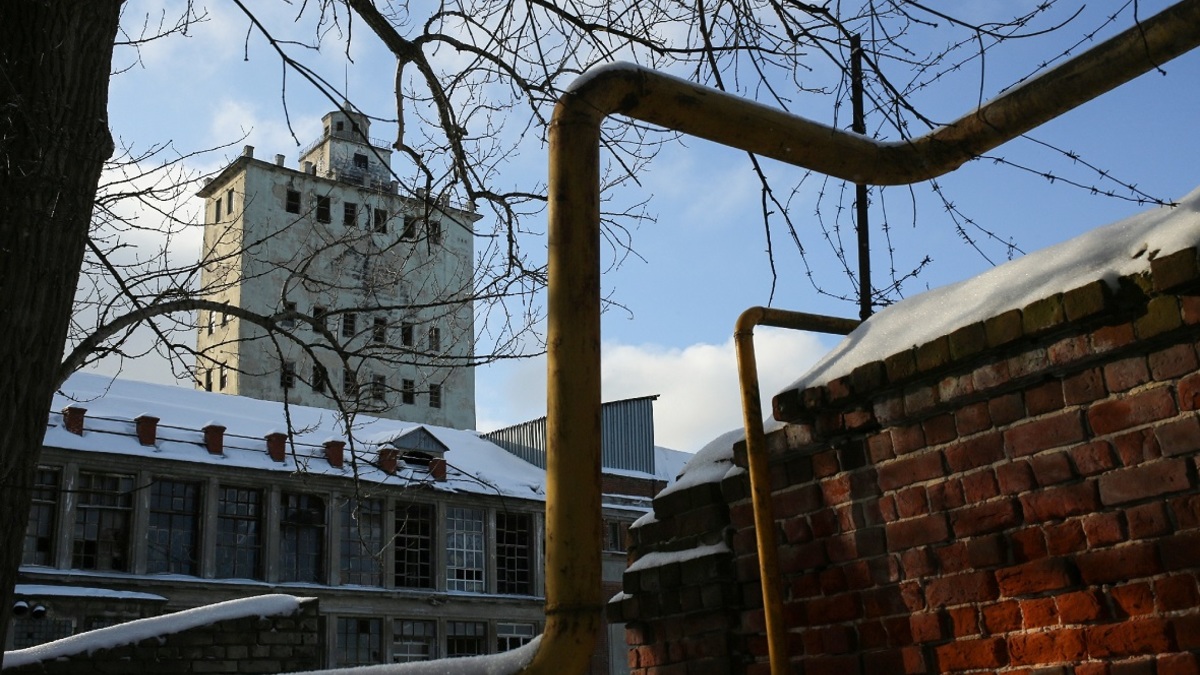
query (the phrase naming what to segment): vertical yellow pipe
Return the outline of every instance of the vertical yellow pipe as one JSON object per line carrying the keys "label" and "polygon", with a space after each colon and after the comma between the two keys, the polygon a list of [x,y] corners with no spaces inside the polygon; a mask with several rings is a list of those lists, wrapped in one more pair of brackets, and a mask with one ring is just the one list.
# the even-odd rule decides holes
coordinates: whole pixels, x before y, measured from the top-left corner
{"label": "vertical yellow pipe", "polygon": [[599,119],[582,106],[569,107],[560,103],[550,126],[548,302],[547,350],[548,354],[547,414],[546,599],[547,622],[540,648],[529,668],[531,672],[561,674],[586,672],[602,621],[603,605],[601,586],[601,449]]}

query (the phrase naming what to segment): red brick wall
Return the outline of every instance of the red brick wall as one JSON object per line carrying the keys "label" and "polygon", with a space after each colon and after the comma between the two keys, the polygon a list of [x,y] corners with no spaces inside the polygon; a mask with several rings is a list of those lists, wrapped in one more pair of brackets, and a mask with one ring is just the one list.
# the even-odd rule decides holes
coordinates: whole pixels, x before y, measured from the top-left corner
{"label": "red brick wall", "polygon": [[[1099,282],[1036,302],[868,365],[825,386],[778,396],[775,415],[790,424],[770,437],[775,511],[791,662],[805,675],[872,673],[1036,672],[1089,675],[1200,673],[1200,481],[1200,373],[1196,251],[1192,250],[1153,261],[1152,273],[1124,280],[1116,293]],[[702,571],[678,562],[625,574],[625,598],[614,610],[628,623],[635,673],[766,673],[765,645],[750,501],[744,472],[721,481],[655,499],[656,522],[634,530],[631,558],[726,540],[731,548]]]}

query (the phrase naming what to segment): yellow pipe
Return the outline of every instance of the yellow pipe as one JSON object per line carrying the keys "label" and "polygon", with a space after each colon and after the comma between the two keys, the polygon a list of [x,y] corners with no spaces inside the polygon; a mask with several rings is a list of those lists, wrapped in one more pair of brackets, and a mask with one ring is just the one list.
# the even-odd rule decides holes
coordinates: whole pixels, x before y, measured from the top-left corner
{"label": "yellow pipe", "polygon": [[757,543],[764,612],[771,673],[788,672],[788,655],[786,645],[786,627],[783,621],[779,570],[769,470],[753,336],[755,326],[762,325],[846,335],[859,325],[860,321],[754,306],[742,313],[737,320],[734,333],[746,443],[748,466]]}
{"label": "yellow pipe", "polygon": [[[558,101],[550,124],[548,354],[546,577],[547,623],[539,651],[523,672],[560,675],[585,672],[601,624],[600,525],[599,125],[606,116],[621,114],[858,183],[891,185],[917,182],[949,172],[970,159],[1195,47],[1200,41],[1200,0],[1185,0],[996,99],[954,123],[909,142],[885,143],[809,121],[762,105],[632,65],[621,64],[594,69],[577,80]],[[775,654],[785,647],[777,642],[768,647]]]}

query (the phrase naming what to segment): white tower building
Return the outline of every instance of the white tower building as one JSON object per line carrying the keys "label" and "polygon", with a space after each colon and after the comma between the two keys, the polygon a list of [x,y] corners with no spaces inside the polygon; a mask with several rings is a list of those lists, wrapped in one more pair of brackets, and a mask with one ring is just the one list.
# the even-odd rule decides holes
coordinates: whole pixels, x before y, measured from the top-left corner
{"label": "white tower building", "polygon": [[274,319],[283,330],[274,334],[235,312],[201,311],[196,368],[199,388],[269,400],[361,411],[394,419],[467,429],[475,427],[472,224],[479,216],[442,200],[401,196],[390,170],[391,149],[369,137],[369,120],[359,113],[336,111],[325,116],[323,136],[300,153],[300,170],[285,168],[282,154],[273,163],[254,159],[251,146],[198,193],[206,201],[202,280],[203,297]]}

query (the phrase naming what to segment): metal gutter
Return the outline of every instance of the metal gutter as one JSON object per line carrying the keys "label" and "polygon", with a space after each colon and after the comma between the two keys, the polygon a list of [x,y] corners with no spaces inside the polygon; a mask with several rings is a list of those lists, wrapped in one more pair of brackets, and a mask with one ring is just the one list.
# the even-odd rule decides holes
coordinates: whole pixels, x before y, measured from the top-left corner
{"label": "metal gutter", "polygon": [[[1200,45],[1200,0],[1185,0],[994,100],[953,123],[909,142],[885,143],[819,124],[731,95],[631,65],[617,64],[593,70],[576,81],[557,103],[549,128],[549,238],[546,571],[546,626],[538,653],[522,672],[555,675],[586,672],[602,621],[603,603],[600,581],[600,215],[599,206],[600,124],[609,115],[620,114],[858,183],[889,185],[915,183],[952,171],[964,162]],[[777,639],[769,641],[773,674],[786,672],[786,646]]]}

